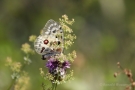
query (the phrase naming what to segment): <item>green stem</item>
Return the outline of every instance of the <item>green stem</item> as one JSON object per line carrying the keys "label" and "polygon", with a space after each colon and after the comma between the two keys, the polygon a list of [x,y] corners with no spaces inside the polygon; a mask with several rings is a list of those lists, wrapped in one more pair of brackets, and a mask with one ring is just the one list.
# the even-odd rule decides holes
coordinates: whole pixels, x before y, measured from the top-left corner
{"label": "green stem", "polygon": [[45,90],[45,86],[43,82],[42,81],[42,86],[43,90]]}
{"label": "green stem", "polygon": [[[16,79],[16,76],[15,79],[13,79],[11,84],[10,85],[7,90],[11,90],[11,89],[15,83]],[[26,64],[23,64],[22,69],[21,67],[21,71],[25,68]],[[28,57],[29,57],[28,53],[27,56]],[[19,74],[21,73],[20,71]]]}
{"label": "green stem", "polygon": [[54,90],[55,86],[56,85],[52,83],[52,90]]}
{"label": "green stem", "polygon": [[57,86],[57,83],[53,83],[55,84],[52,84],[52,90],[56,90]]}
{"label": "green stem", "polygon": [[55,85],[55,90],[56,90],[57,86],[57,82]]}
{"label": "green stem", "polygon": [[7,90],[11,90],[14,84],[15,84],[16,79],[17,78],[13,79],[11,84],[10,85]]}

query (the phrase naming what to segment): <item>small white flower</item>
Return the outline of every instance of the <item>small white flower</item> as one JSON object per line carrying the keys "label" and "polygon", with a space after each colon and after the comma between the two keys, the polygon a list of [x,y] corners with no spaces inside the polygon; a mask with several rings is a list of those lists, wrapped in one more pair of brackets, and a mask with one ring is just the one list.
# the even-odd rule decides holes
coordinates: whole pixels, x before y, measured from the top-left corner
{"label": "small white flower", "polygon": [[27,58],[29,57],[24,57],[25,62],[29,65],[31,63],[32,63],[31,59]]}
{"label": "small white flower", "polygon": [[14,72],[11,76],[12,79],[19,78],[19,77],[18,73]]}

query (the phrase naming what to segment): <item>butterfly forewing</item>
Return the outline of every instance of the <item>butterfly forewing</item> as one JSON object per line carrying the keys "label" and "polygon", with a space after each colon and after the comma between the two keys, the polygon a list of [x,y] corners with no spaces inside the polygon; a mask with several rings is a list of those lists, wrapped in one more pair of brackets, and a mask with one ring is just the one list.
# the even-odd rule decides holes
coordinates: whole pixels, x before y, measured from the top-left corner
{"label": "butterfly forewing", "polygon": [[46,24],[44,28],[43,27],[43,31],[42,35],[50,35],[53,30],[58,28],[58,23],[51,19],[46,23]]}

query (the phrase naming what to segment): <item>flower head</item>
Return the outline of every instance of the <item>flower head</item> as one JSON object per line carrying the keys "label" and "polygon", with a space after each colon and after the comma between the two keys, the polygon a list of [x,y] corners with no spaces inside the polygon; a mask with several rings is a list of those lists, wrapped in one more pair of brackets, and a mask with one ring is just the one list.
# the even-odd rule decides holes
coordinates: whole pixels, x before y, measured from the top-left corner
{"label": "flower head", "polygon": [[37,36],[35,35],[31,35],[29,38],[30,43],[31,42],[34,42]]}
{"label": "flower head", "polygon": [[22,48],[21,49],[24,53],[28,54],[29,53],[34,53],[34,52],[31,48],[31,47],[28,43],[24,43],[23,45],[22,43]]}
{"label": "flower head", "polygon": [[46,66],[49,70],[49,73],[53,75],[55,78],[55,80],[59,80],[59,81],[63,79],[65,77],[66,73],[66,69],[69,68],[70,68],[70,63],[67,61],[61,62],[58,60],[54,58],[50,58],[47,63]]}
{"label": "flower head", "polygon": [[59,64],[60,61],[57,60],[53,58],[50,58],[47,63],[46,66],[48,69],[49,67],[49,71],[57,68]]}

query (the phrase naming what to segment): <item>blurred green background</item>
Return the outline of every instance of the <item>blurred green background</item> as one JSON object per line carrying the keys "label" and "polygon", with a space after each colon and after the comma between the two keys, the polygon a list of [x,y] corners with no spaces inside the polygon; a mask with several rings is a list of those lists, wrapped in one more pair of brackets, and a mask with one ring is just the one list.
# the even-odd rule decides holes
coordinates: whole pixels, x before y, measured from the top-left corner
{"label": "blurred green background", "polygon": [[[134,66],[135,62],[135,6],[135,0],[0,0],[0,90],[7,90],[7,89],[12,81],[11,76],[12,73],[9,68],[5,66],[5,60],[7,56],[11,56],[14,61],[23,61],[24,53],[20,49],[22,44],[28,41],[29,36],[33,34],[38,36],[40,31],[44,26],[46,22],[50,19],[55,19],[53,20],[58,21],[60,17],[64,14],[68,15],[70,19],[74,18],[75,22],[71,28],[72,28],[77,37],[74,44],[69,51],[76,50],[77,52],[77,57],[72,65],[72,69],[74,70],[74,74],[75,80],[66,83],[58,86],[58,90],[124,90],[125,86],[116,85],[112,85],[117,83],[121,84],[125,84],[129,83],[128,79],[123,75],[119,76],[116,78],[113,77],[114,72],[118,71],[116,64],[119,60],[123,66],[131,69],[135,76]],[[41,85],[42,81],[39,72],[39,67],[45,68],[45,61],[41,60],[41,56],[37,54],[36,55],[29,57],[33,60],[31,65],[25,67],[25,71],[27,71],[30,77],[30,85],[27,90],[42,90]],[[49,84],[48,82],[45,84]]]}

